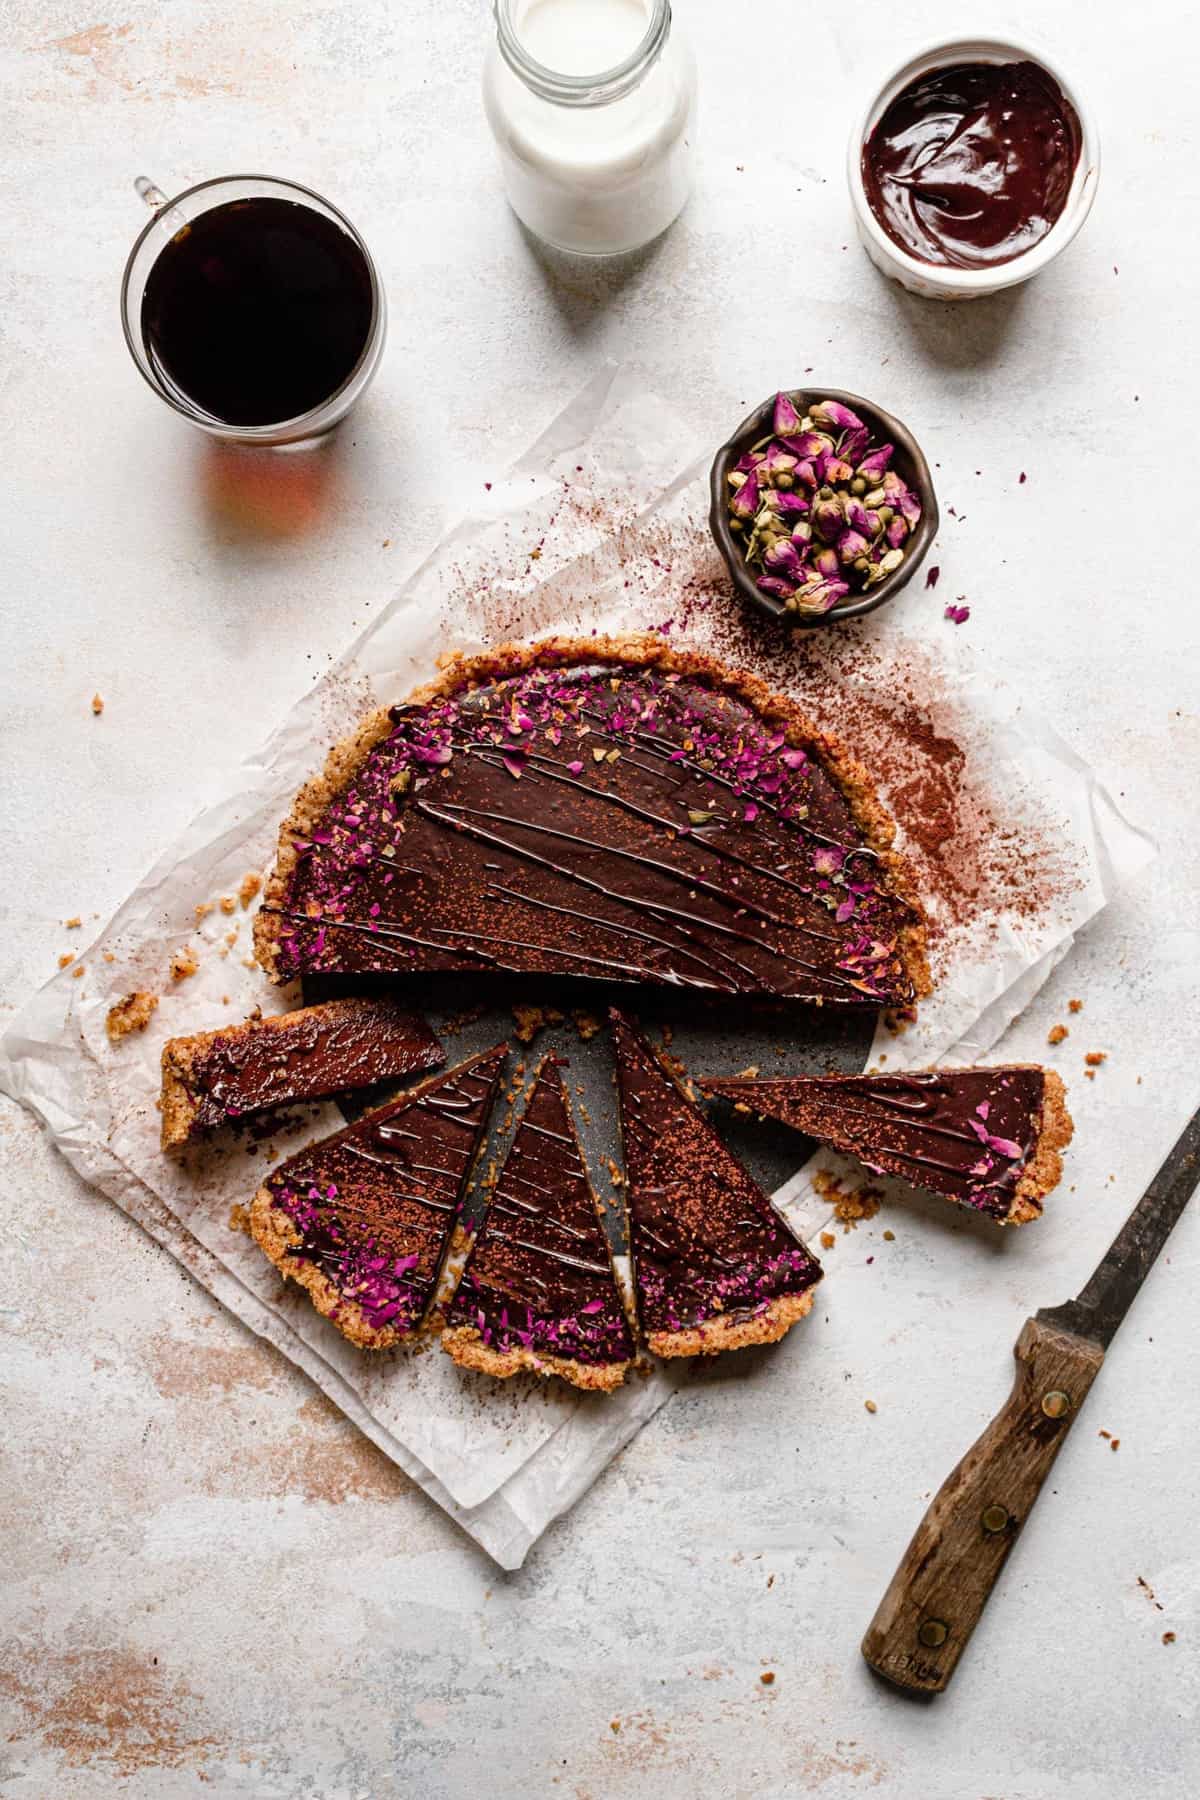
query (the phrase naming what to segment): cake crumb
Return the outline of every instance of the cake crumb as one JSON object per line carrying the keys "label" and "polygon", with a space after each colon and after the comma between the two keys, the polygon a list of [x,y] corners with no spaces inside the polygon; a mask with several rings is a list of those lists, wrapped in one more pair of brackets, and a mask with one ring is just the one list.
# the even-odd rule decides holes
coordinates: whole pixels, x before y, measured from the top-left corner
{"label": "cake crumb", "polygon": [[117,1042],[132,1032],[144,1030],[159,1003],[157,995],[138,989],[117,1003],[108,1012],[106,1022],[107,1033],[111,1041]]}
{"label": "cake crumb", "polygon": [[228,1221],[228,1228],[232,1231],[252,1236],[249,1210],[242,1203],[234,1203],[231,1208]]}
{"label": "cake crumb", "polygon": [[516,1022],[515,1036],[522,1044],[532,1044],[539,1032],[548,1026],[561,1022],[564,1015],[555,1008],[531,1004],[515,1003],[511,1009]]}
{"label": "cake crumb", "polygon": [[1166,1630],[1162,1635],[1162,1643],[1165,1645],[1173,1644],[1176,1640],[1176,1633],[1171,1630]]}
{"label": "cake crumb", "polygon": [[1079,998],[1070,998],[1068,1001],[1068,1010],[1073,1014],[1078,1014],[1083,1008],[1083,1001]]}
{"label": "cake crumb", "polygon": [[889,1229],[885,1229],[882,1234],[885,1241],[891,1242],[895,1241],[895,1233]]}
{"label": "cake crumb", "polygon": [[1056,1045],[1064,1041],[1069,1035],[1068,1027],[1061,1023],[1056,1023],[1049,1031],[1047,1037],[1047,1044]]}
{"label": "cake crumb", "polygon": [[826,1250],[832,1249],[836,1243],[836,1237],[834,1233],[827,1231],[823,1231],[820,1235],[820,1243],[822,1248]]}
{"label": "cake crumb", "polygon": [[864,1403],[865,1409],[871,1414],[876,1414],[878,1409],[876,1402],[868,1398]]}
{"label": "cake crumb", "polygon": [[100,716],[104,711],[105,703],[101,695],[98,692],[93,695],[91,702],[91,708],[93,715]]}
{"label": "cake crumb", "polygon": [[58,961],[58,968],[64,969],[70,966],[75,960],[73,953],[67,952],[59,954]]}
{"label": "cake crumb", "polygon": [[244,877],[238,888],[238,895],[243,909],[247,909],[260,891],[262,886],[262,879],[260,875],[250,871]]}
{"label": "cake crumb", "polygon": [[617,1718],[613,1718],[610,1722],[610,1728],[613,1733],[619,1733],[621,1728],[621,1721]]}
{"label": "cake crumb", "polygon": [[170,964],[170,974],[173,981],[179,982],[194,976],[199,966],[199,961],[196,951],[188,944],[174,954]]}
{"label": "cake crumb", "polygon": [[116,961],[115,953],[106,950],[103,954],[103,958],[104,962],[110,964]]}
{"label": "cake crumb", "polygon": [[573,1010],[571,1016],[579,1036],[582,1041],[586,1042],[598,1034],[602,1028],[602,1021],[595,1015],[584,1010]]}
{"label": "cake crumb", "polygon": [[1101,1066],[1107,1059],[1107,1052],[1087,1052],[1084,1059],[1086,1065],[1093,1068]]}
{"label": "cake crumb", "polygon": [[232,914],[236,909],[236,897],[228,894],[220,898],[219,902],[220,910],[227,915]]}
{"label": "cake crumb", "polygon": [[83,977],[86,971],[85,965],[80,963],[75,966],[72,973],[74,979],[79,979]]}
{"label": "cake crumb", "polygon": [[213,902],[205,901],[196,904],[194,908],[194,915],[198,923],[213,912],[214,906]]}
{"label": "cake crumb", "polygon": [[770,1670],[766,1670],[761,1673],[759,1678],[762,1685],[767,1686],[771,1686],[775,1680],[775,1673]]}
{"label": "cake crumb", "polygon": [[1110,1444],[1110,1449],[1114,1452],[1119,1450],[1121,1440],[1117,1437],[1112,1437]]}
{"label": "cake crumb", "polygon": [[80,916],[76,915],[67,919],[63,922],[66,929],[79,929],[82,924],[82,920]]}
{"label": "cake crumb", "polygon": [[856,1229],[858,1222],[873,1218],[880,1209],[881,1191],[868,1187],[856,1190],[843,1187],[836,1177],[825,1171],[818,1171],[813,1178],[813,1186],[818,1196],[833,1207],[836,1218],[843,1228],[843,1234]]}

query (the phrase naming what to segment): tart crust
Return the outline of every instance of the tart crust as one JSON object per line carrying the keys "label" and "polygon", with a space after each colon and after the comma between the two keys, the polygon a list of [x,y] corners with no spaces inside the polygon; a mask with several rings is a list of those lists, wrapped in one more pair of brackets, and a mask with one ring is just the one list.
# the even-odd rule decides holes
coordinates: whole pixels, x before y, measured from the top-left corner
{"label": "tart crust", "polygon": [[[407,704],[423,705],[541,666],[559,667],[603,663],[648,668],[696,678],[743,701],[761,717],[778,723],[791,746],[814,751],[844,796],[868,847],[875,851],[887,873],[889,890],[911,909],[913,916],[898,935],[897,949],[918,999],[930,991],[924,916],[911,870],[894,846],[895,826],[879,797],[869,771],[839,738],[818,728],[795,703],[749,672],[733,669],[705,654],[674,649],[655,634],[634,633],[583,638],[557,636],[523,644],[508,643],[476,656],[450,656],[438,677],[411,693]],[[276,859],[254,925],[254,952],[269,978],[277,984],[287,979],[279,967],[278,947],[282,921],[276,910],[283,905],[299,856],[294,840],[307,838],[333,800],[351,783],[373,748],[393,730],[390,708],[384,706],[367,715],[351,734],[331,748],[322,771],[302,787],[280,829]]]}
{"label": "tart crust", "polygon": [[256,1192],[249,1210],[251,1232],[260,1249],[279,1270],[285,1281],[293,1280],[307,1291],[315,1309],[332,1323],[344,1337],[361,1349],[382,1350],[401,1342],[411,1342],[420,1332],[399,1333],[391,1326],[371,1327],[359,1305],[344,1297],[322,1271],[304,1258],[292,1256],[289,1252],[302,1242],[302,1234],[285,1213],[274,1205],[270,1190],[265,1185]]}
{"label": "tart crust", "polygon": [[764,1311],[751,1317],[715,1317],[695,1326],[680,1331],[647,1333],[646,1345],[652,1353],[662,1358],[712,1355],[761,1343],[775,1342],[812,1309],[815,1286],[799,1294],[784,1294],[771,1301]]}
{"label": "tart crust", "polygon": [[1036,1153],[1025,1168],[1018,1182],[1009,1211],[1002,1223],[1006,1225],[1019,1225],[1041,1217],[1043,1200],[1058,1184],[1062,1175],[1062,1152],[1071,1142],[1074,1126],[1066,1104],[1066,1090],[1061,1077],[1055,1070],[1045,1069],[1041,1125]]}
{"label": "tart crust", "polygon": [[479,1371],[495,1377],[508,1378],[526,1369],[546,1377],[557,1375],[579,1389],[612,1391],[623,1384],[630,1361],[592,1365],[546,1353],[536,1353],[519,1346],[500,1352],[484,1344],[478,1329],[467,1326],[454,1326],[443,1332],[441,1346],[459,1366]]}

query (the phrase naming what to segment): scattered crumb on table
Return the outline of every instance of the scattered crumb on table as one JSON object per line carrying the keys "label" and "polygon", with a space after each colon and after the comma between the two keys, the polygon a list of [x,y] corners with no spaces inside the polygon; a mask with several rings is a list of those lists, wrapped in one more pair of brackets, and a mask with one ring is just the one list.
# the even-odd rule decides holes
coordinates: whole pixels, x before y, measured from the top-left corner
{"label": "scattered crumb on table", "polygon": [[187,945],[175,953],[170,962],[170,973],[172,981],[179,982],[194,976],[199,966],[199,958],[192,946]]}
{"label": "scattered crumb on table", "polygon": [[108,1012],[106,1022],[107,1033],[111,1041],[117,1042],[132,1032],[144,1030],[159,1002],[157,996],[147,991],[137,990],[115,1004]]}
{"label": "scattered crumb on table", "polygon": [[1064,1041],[1069,1035],[1068,1027],[1061,1023],[1057,1023],[1050,1028],[1047,1037],[1047,1042],[1051,1045],[1056,1045]]}
{"label": "scattered crumb on table", "polygon": [[100,716],[104,711],[105,703],[101,695],[98,692],[93,695],[91,702],[91,711],[96,716]]}

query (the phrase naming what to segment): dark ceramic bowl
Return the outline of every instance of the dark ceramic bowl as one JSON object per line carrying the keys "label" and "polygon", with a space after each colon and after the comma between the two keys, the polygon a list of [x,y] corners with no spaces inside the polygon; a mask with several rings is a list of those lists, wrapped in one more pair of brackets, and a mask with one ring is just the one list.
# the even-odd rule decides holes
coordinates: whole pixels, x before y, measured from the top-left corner
{"label": "dark ceramic bowl", "polygon": [[918,526],[906,544],[904,561],[874,588],[859,596],[852,596],[825,614],[788,613],[782,601],[758,589],[756,574],[746,565],[743,550],[729,523],[727,477],[743,453],[772,430],[774,394],[747,417],[717,453],[712,466],[710,529],[739,593],[762,612],[800,628],[823,627],[864,616],[891,600],[914,576],[939,528],[939,512],[928,462],[912,434],[902,422],[858,394],[824,387],[787,391],[801,416],[820,400],[833,400],[848,406],[870,427],[873,444],[892,442],[896,449],[891,466],[921,498],[922,514]]}

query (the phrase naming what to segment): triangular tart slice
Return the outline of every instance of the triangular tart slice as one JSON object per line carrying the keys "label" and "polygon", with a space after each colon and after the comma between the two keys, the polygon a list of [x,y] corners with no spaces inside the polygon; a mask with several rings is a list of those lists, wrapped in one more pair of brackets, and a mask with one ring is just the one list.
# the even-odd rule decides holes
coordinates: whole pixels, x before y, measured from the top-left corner
{"label": "triangular tart slice", "polygon": [[611,1012],[631,1242],[639,1318],[650,1351],[665,1357],[705,1354],[778,1339],[810,1309],[821,1265],[791,1231],[773,1205],[627,1018]]}
{"label": "triangular tart slice", "polygon": [[458,1216],[462,1197],[479,1151],[508,1050],[502,1044],[439,1074],[343,1130],[309,1146],[272,1172],[253,1200],[250,1213],[252,1235],[271,1262],[307,1290],[314,1306],[357,1346],[386,1349],[410,1335],[425,1317]]}
{"label": "triangular tart slice", "polygon": [[553,1058],[546,1058],[540,1066],[481,1229],[448,1312],[442,1346],[460,1365],[505,1378],[525,1369],[560,1376],[579,1388],[611,1390],[621,1384],[636,1350],[616,1284],[609,1249],[577,1137],[561,1074]]}
{"label": "triangular tart slice", "polygon": [[1061,1180],[1063,1148],[1070,1142],[1073,1128],[1059,1074],[1036,1065],[1017,1064],[857,1076],[702,1079],[703,1093],[724,1098],[746,1110],[779,1121],[863,1162],[873,1173],[894,1175],[1006,1224],[1020,1224],[1041,1215],[1043,1199]]}

